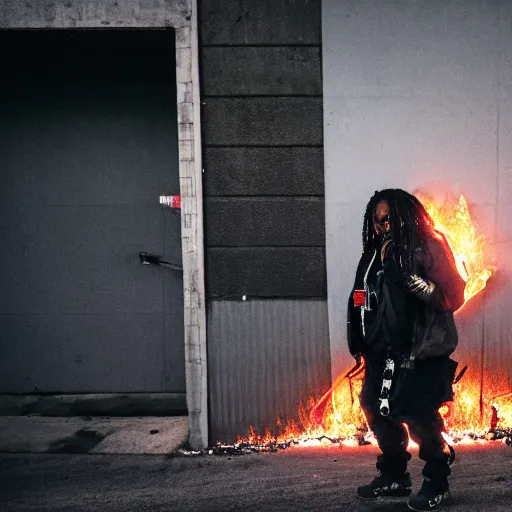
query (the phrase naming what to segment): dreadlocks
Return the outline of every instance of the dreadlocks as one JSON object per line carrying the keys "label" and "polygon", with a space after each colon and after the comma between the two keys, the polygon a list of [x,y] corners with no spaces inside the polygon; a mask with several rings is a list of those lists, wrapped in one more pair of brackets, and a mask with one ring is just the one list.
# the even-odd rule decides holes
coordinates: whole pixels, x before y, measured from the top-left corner
{"label": "dreadlocks", "polygon": [[389,207],[389,216],[391,239],[394,246],[399,248],[402,268],[405,272],[410,273],[413,267],[413,256],[415,250],[429,233],[433,231],[434,222],[419,200],[412,195],[401,189],[384,189],[375,193],[367,204],[362,231],[363,251],[379,249],[381,242],[380,238],[375,231],[374,226],[376,207],[379,202],[386,201]]}

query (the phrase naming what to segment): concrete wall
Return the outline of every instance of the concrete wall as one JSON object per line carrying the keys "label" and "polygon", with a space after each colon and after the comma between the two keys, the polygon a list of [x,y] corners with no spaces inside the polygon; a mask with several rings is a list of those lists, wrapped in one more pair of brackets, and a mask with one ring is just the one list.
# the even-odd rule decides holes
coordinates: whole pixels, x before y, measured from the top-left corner
{"label": "concrete wall", "polygon": [[322,4],[327,258],[329,317],[333,376],[350,364],[345,331],[346,302],[361,249],[362,220],[366,203],[376,189],[398,187],[412,191],[419,189],[442,196],[446,192],[465,195],[480,230],[495,244],[498,273],[492,279],[486,292],[475,298],[456,316],[461,339],[455,358],[478,368],[484,352],[484,366],[490,368],[503,363],[509,368],[512,360],[512,313],[508,299],[512,290],[512,231],[510,222],[512,190],[512,7],[509,1],[449,0],[387,1],[372,0],[352,1],[324,0]]}
{"label": "concrete wall", "polygon": [[326,297],[324,234],[322,99],[320,46],[320,2],[307,0],[279,2],[219,1],[201,1],[201,64],[206,246],[207,250],[207,295],[212,298],[228,298],[240,300],[243,294],[252,297]]}
{"label": "concrete wall", "polygon": [[326,295],[322,111],[320,2],[307,0],[263,1],[205,0],[200,3],[202,101],[205,209],[205,227],[208,310],[208,349],[211,441],[228,441],[246,433],[250,424],[261,431],[267,425],[274,431],[278,417],[284,420],[297,416],[300,401],[323,394],[330,384],[330,368]]}
{"label": "concrete wall", "polygon": [[[44,0],[33,0],[29,2],[20,2],[16,0],[3,0],[0,6],[0,20],[2,20],[2,28],[89,28],[166,27],[188,27],[190,33],[191,8],[193,3],[189,0],[155,0],[151,1],[139,0],[127,0],[123,1],[113,0],[58,0],[49,2]],[[183,37],[183,43],[186,43],[186,37]]]}

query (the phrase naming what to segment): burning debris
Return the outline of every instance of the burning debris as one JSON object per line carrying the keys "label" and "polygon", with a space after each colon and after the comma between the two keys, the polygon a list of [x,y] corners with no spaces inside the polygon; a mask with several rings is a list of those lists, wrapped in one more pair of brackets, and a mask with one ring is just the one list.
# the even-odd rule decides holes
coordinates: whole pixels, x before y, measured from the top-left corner
{"label": "burning debris", "polygon": [[[246,440],[239,440],[232,444],[226,444],[220,443],[207,449],[194,451],[182,449],[178,450],[179,455],[186,456],[202,456],[206,455],[227,456],[233,456],[264,453],[273,453],[293,447],[330,446],[342,448],[346,446],[353,446],[376,445],[376,441],[371,431],[363,431],[353,436],[334,438],[324,435],[314,438],[308,438],[302,435],[298,438],[285,441],[278,441],[278,437],[268,441],[253,442]],[[447,436],[451,444],[465,444],[477,442],[501,441],[512,448],[512,428],[495,427],[484,434],[469,431],[465,431]],[[450,446],[453,455],[453,450]]]}
{"label": "burning debris", "polygon": [[[350,446],[377,445],[376,440],[367,426],[357,427],[352,431],[345,427],[339,435],[329,435],[321,425],[316,427],[309,420],[301,427],[292,421],[292,426],[287,426],[284,432],[273,436],[267,427],[264,435],[257,434],[251,426],[249,436],[244,438],[240,437],[232,444],[218,444],[202,452],[203,455],[241,455],[245,454],[275,452],[294,447],[329,446],[337,447]],[[448,427],[445,437],[450,445],[495,441],[503,442],[512,448],[512,427],[504,426],[512,424],[512,416],[508,415],[512,408],[512,393],[495,398],[482,420],[476,426],[480,425],[483,420],[488,421],[487,428],[471,429],[465,429],[450,427],[450,415],[454,413],[454,407],[443,406],[440,411]],[[500,414],[501,407],[507,411],[506,417]],[[302,408],[302,415],[304,418],[304,412]]]}
{"label": "burning debris", "polygon": [[271,440],[267,440],[263,438],[259,441],[251,441],[239,438],[236,443],[230,444],[220,443],[204,450],[194,451],[179,449],[178,454],[185,456],[210,455],[219,455],[230,456],[243,455],[257,453],[273,453],[293,447],[320,446],[360,446],[374,444],[373,435],[368,430],[353,437],[347,438],[332,438],[323,434],[317,438],[307,438],[302,435],[300,437],[283,441],[276,437]]}
{"label": "burning debris", "polygon": [[497,428],[489,432],[487,439],[492,440],[503,440],[507,446],[512,447],[512,428],[509,429]]}
{"label": "burning debris", "polygon": [[[341,448],[351,446],[378,445],[367,425],[359,406],[358,393],[363,374],[359,371],[354,382],[349,385],[347,376],[335,384],[336,388],[329,396],[329,400],[310,402],[308,412],[303,405],[299,408],[300,424],[292,420],[283,429],[281,421],[276,424],[277,432],[272,434],[267,426],[264,434],[260,435],[251,426],[247,437],[239,437],[235,443],[219,443],[207,449],[195,451],[179,450],[181,456],[201,456],[205,455],[232,456],[260,453],[271,453],[292,448],[327,446]],[[439,408],[448,429],[444,435],[450,445],[482,443],[493,441],[502,442],[512,447],[512,392],[499,395],[485,401],[485,406],[481,416],[479,412],[479,402],[478,381],[464,380],[472,373],[463,369],[465,376],[454,385],[455,401]],[[333,396],[346,400],[349,393],[353,396],[346,401],[346,409],[356,413],[349,422],[338,425],[334,422]],[[319,402],[325,408],[319,424]],[[363,423],[356,427],[354,422],[362,419]],[[343,413],[342,419],[348,417]]]}

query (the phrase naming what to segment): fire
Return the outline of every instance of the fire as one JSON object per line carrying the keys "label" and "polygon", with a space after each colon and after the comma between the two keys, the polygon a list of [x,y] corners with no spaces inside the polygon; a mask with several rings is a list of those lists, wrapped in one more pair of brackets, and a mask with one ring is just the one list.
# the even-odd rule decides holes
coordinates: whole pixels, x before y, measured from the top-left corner
{"label": "fire", "polygon": [[[311,401],[307,406],[301,405],[299,409],[299,423],[294,420],[287,423],[285,427],[279,422],[273,432],[267,427],[263,435],[258,435],[251,426],[249,436],[238,438],[237,443],[246,443],[259,446],[271,443],[277,447],[297,444],[302,447],[329,446],[333,445],[354,446],[364,444],[377,445],[376,441],[369,429],[361,409],[358,397],[362,387],[363,373],[351,379],[340,376],[329,391],[318,401]],[[454,387],[454,401],[441,407],[439,411],[445,423],[445,437],[450,444],[456,443],[467,444],[497,438],[496,432],[501,430],[508,433],[502,439],[510,441],[512,422],[512,393],[508,387],[508,369],[502,368],[494,372],[493,378],[486,381],[486,389],[481,393],[480,375],[470,370]]]}
{"label": "fire", "polygon": [[[237,441],[254,444],[301,442],[301,446],[317,445],[325,442],[331,444],[334,440],[345,445],[377,443],[369,430],[358,399],[361,390],[364,371],[360,371],[354,375],[340,375],[325,395],[317,401],[312,400],[305,406],[301,404],[299,411],[299,422],[289,421],[284,428],[280,422],[273,433],[267,428],[264,435],[257,435],[251,427],[249,436]],[[485,436],[490,430],[512,428],[512,394],[508,385],[508,369],[504,367],[493,372],[493,376],[486,376],[485,388],[479,370],[470,368],[459,382],[454,385],[454,401],[441,407],[439,411],[444,420],[447,440],[461,442]],[[495,270],[490,264],[490,245],[482,234],[478,233],[471,219],[467,202],[462,194],[458,199],[449,199],[439,205],[428,195],[416,194],[433,220],[435,229],[444,234],[452,250],[459,273],[466,283],[465,290],[465,303],[482,290]]]}
{"label": "fire", "polygon": [[416,194],[433,220],[435,229],[443,233],[446,237],[454,256],[458,272],[466,283],[465,292],[465,302],[478,293],[485,287],[488,280],[494,272],[494,268],[488,265],[490,246],[484,235],[477,233],[469,212],[467,201],[463,195],[459,196],[458,201],[448,199],[441,205],[436,204],[431,197],[421,194]]}
{"label": "fire", "polygon": [[510,395],[507,395],[508,388],[508,370],[504,368],[496,368],[492,375],[487,375],[483,389],[479,371],[470,370],[454,387],[454,401],[440,408],[440,413],[444,419],[447,432],[454,438],[461,437],[468,432],[483,435],[491,428],[502,427],[512,427],[512,401]]}

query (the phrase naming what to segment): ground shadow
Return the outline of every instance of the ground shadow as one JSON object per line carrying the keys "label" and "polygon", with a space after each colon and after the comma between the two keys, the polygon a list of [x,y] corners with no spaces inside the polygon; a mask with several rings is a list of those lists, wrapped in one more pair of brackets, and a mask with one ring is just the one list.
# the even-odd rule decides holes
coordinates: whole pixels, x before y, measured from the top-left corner
{"label": "ground shadow", "polygon": [[53,442],[47,451],[49,453],[87,453],[99,444],[108,434],[100,434],[94,430],[80,429],[72,435]]}

